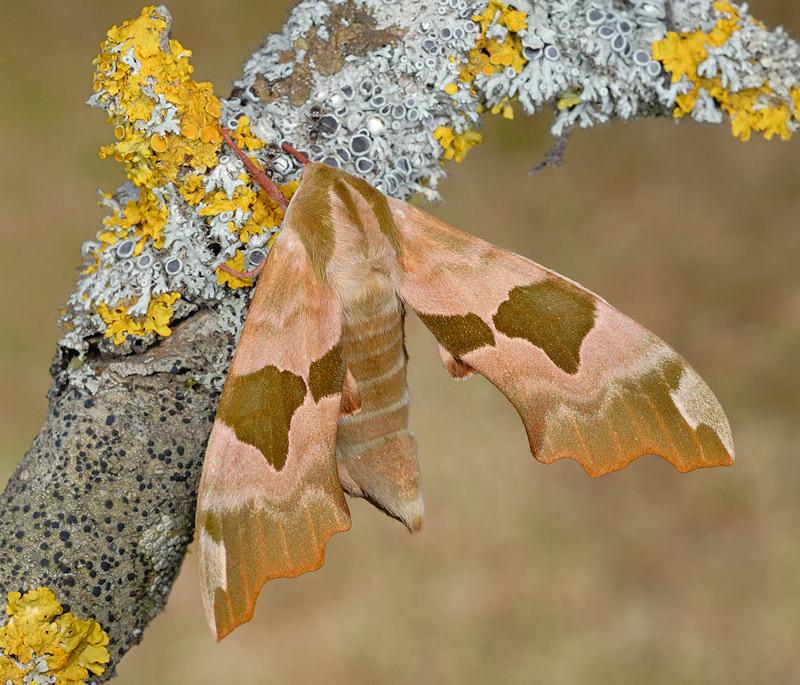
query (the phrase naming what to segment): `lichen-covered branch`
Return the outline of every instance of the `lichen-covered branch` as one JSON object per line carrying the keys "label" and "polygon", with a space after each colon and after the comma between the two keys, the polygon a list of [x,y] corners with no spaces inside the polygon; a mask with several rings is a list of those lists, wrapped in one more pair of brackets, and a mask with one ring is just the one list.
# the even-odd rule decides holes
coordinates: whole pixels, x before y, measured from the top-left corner
{"label": "lichen-covered branch", "polygon": [[247,307],[251,283],[219,269],[221,262],[243,271],[262,261],[280,227],[283,211],[253,185],[239,160],[224,147],[219,124],[291,195],[300,167],[277,146],[287,140],[312,158],[345,168],[392,196],[435,198],[445,159],[460,160],[481,138],[476,129],[483,114],[534,113],[547,106],[555,111],[553,134],[636,116],[688,117],[727,125],[744,140],[754,131],[787,138],[798,129],[800,51],[781,30],[769,31],[748,14],[746,5],[704,0],[559,0],[506,4],[492,0],[366,0],[298,3],[282,29],[254,53],[227,101],[191,78],[190,54],[170,33],[170,15],[164,7],[147,8],[138,19],[111,30],[96,63],[95,89],[89,103],[107,111],[117,141],[101,151],[125,164],[129,182],[104,198],[109,211],[101,231],[84,246],[85,268],[63,317],[65,332],[54,361],[50,408],[45,424],[0,499],[0,589],[11,596],[9,623],[0,632],[0,678],[20,682],[37,674],[67,682],[111,678],[116,664],[163,606],[193,532],[194,499],[205,445],[221,384]]}

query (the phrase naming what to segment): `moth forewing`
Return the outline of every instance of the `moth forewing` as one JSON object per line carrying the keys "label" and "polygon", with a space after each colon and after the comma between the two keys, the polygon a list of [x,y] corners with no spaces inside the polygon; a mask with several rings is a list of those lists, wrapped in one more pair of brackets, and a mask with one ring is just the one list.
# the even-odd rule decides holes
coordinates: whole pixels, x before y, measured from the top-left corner
{"label": "moth forewing", "polygon": [[219,639],[252,616],[259,589],[270,578],[292,576],[318,568],[323,563],[325,543],[332,534],[349,529],[350,519],[336,468],[336,431],[345,371],[341,351],[341,309],[331,287],[319,279],[299,238],[288,225],[274,244],[257,287],[227,379],[207,449],[199,491],[196,523],[202,596],[212,633]]}

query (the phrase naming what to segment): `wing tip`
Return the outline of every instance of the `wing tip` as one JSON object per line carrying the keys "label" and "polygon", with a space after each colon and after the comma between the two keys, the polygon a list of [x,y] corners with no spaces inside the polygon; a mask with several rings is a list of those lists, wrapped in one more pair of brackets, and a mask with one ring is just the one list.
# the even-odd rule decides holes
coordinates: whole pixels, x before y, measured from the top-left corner
{"label": "wing tip", "polygon": [[613,425],[599,426],[597,421],[588,421],[588,431],[574,421],[568,424],[570,431],[561,431],[554,440],[555,431],[545,430],[540,422],[532,423],[521,414],[528,435],[530,450],[538,461],[549,464],[563,458],[569,458],[581,464],[589,476],[597,478],[611,472],[621,470],[640,457],[649,454],[661,457],[683,474],[696,469],[732,465],[735,460],[733,440],[729,422],[719,406],[718,411],[711,414],[712,421],[698,421],[694,426],[687,421],[675,421],[670,427],[661,419],[657,425],[659,430],[637,431],[637,435],[615,431]]}
{"label": "wing tip", "polygon": [[[214,592],[210,597],[204,593],[203,602],[210,631],[216,642],[219,642],[238,627],[252,620],[259,595],[268,581],[277,578],[290,578],[317,570],[324,565],[326,548],[331,537],[337,533],[349,531],[352,524],[345,504],[343,515],[332,519],[329,526],[322,530],[317,546],[317,554],[301,563],[279,569],[275,566],[262,572],[252,585],[251,590],[244,604],[237,612],[233,608],[230,601],[226,601],[228,611],[217,613],[216,606],[220,593]],[[214,588],[215,591],[222,588]]]}
{"label": "wing tip", "polygon": [[[216,617],[214,614],[208,616],[208,624],[213,637],[218,644],[219,642],[240,626],[251,621],[255,612],[255,599],[249,610],[244,612],[238,616],[232,618],[228,621],[224,621],[217,622]],[[260,593],[256,593],[256,600],[258,595]]]}

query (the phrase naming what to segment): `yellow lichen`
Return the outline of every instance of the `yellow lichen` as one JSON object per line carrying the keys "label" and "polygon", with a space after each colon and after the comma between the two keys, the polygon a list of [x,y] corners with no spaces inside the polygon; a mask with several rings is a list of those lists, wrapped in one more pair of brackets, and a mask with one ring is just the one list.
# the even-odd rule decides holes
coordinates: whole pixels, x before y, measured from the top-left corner
{"label": "yellow lichen", "polygon": [[9,616],[8,624],[0,628],[0,681],[13,683],[36,682],[35,677],[40,676],[39,682],[50,682],[56,685],[81,685],[91,674],[98,675],[103,673],[110,659],[107,647],[110,638],[94,619],[85,620],[74,617],[71,613],[65,613],[52,592],[46,588],[40,588],[23,594],[16,592],[9,593],[6,612]]}
{"label": "yellow lichen", "polygon": [[573,89],[569,89],[562,95],[557,104],[557,108],[560,110],[568,109],[581,103],[582,102],[581,95],[581,91]]}
{"label": "yellow lichen", "polygon": [[264,141],[254,136],[250,129],[250,122],[248,117],[243,115],[239,117],[236,128],[231,133],[232,137],[240,148],[250,150],[258,149],[264,147]]}
{"label": "yellow lichen", "polygon": [[223,212],[229,211],[232,212],[236,207],[233,199],[229,198],[224,190],[216,189],[204,197],[203,201],[204,207],[197,212],[201,216],[215,216]]}
{"label": "yellow lichen", "polygon": [[205,191],[203,183],[203,176],[195,174],[188,174],[184,179],[179,191],[186,201],[191,205],[195,205],[202,201],[205,196]]}
{"label": "yellow lichen", "polygon": [[489,109],[492,114],[500,114],[505,118],[512,120],[514,117],[513,100],[507,96],[503,96],[500,101],[496,103]]}
{"label": "yellow lichen", "polygon": [[[243,279],[220,268],[218,268],[216,273],[218,282],[223,285],[227,285],[233,289],[252,286],[254,280],[250,278]],[[229,259],[224,263],[230,268],[240,272],[247,272],[244,255],[240,250],[236,250],[235,256]]]}
{"label": "yellow lichen", "polygon": [[[155,188],[177,180],[179,171],[185,164],[201,171],[215,164],[222,141],[218,123],[222,107],[209,83],[198,83],[191,78],[193,69],[189,62],[190,52],[176,40],[165,37],[167,23],[156,7],[145,7],[140,17],[110,30],[95,63],[94,91],[99,94],[99,102],[107,106],[119,141],[101,149],[101,157],[112,156],[126,164],[128,177],[138,187]],[[161,121],[165,124],[158,133],[147,133]],[[183,135],[183,131],[192,132],[192,136]]]}
{"label": "yellow lichen", "polygon": [[[250,212],[251,216],[241,228],[237,228],[233,221],[229,222],[229,227],[232,232],[236,232],[242,242],[247,243],[252,235],[258,235],[280,225],[284,217],[283,208],[276,203],[260,188],[255,190],[249,186],[238,186],[231,199],[222,190],[213,190],[202,198],[203,208],[197,213],[202,216],[215,216],[225,211],[233,211],[238,208],[245,212]],[[299,185],[299,179],[279,187],[281,191],[287,198],[291,198]],[[243,173],[240,179],[250,181],[249,175]]]}
{"label": "yellow lichen", "polygon": [[102,302],[96,304],[95,310],[102,318],[106,325],[105,337],[112,338],[115,344],[121,344],[125,339],[126,335],[136,335],[141,336],[153,333],[163,336],[171,336],[171,330],[168,325],[174,313],[173,304],[181,296],[178,292],[160,294],[150,299],[146,316],[142,317],[130,314],[129,311],[135,303],[134,301],[123,302],[111,307]]}
{"label": "yellow lichen", "polygon": [[[479,74],[490,76],[510,67],[519,74],[527,60],[523,55],[523,44],[517,33],[527,27],[527,14],[512,8],[499,0],[490,0],[483,12],[472,16],[472,20],[478,24],[479,32],[474,46],[469,52],[465,60],[459,67],[459,77],[462,83],[471,85]],[[481,134],[471,130],[458,134],[448,127],[440,126],[435,130],[434,135],[444,149],[443,158],[462,161],[468,149],[481,142]],[[494,114],[500,114],[506,118],[513,119],[513,99],[504,95],[499,101],[489,105],[485,103],[478,106],[480,111],[487,109]],[[448,95],[455,95],[459,89],[459,84],[449,82],[444,89]],[[507,30],[502,37],[492,34],[489,29],[494,26],[501,26]]]}
{"label": "yellow lichen", "polygon": [[[209,83],[199,83],[190,78],[193,69],[188,60],[192,53],[172,38],[162,45],[167,27],[166,21],[155,7],[146,7],[139,18],[111,28],[95,62],[94,88],[100,104],[107,108],[118,141],[101,149],[101,157],[111,156],[125,164],[128,179],[141,190],[138,201],[144,215],[153,215],[149,206],[162,204],[152,190],[178,180],[180,171],[185,165],[201,171],[217,163],[217,155],[222,143],[218,122],[221,106]],[[141,233],[159,243],[164,222],[157,219],[141,227]],[[193,131],[193,137],[184,136],[183,131]],[[160,130],[150,133],[154,126]]]}
{"label": "yellow lichen", "polygon": [[[245,186],[240,194],[238,190],[234,195],[234,204],[251,210],[252,216],[241,228],[237,229],[234,223],[230,222],[229,226],[231,231],[236,231],[238,236],[243,243],[247,243],[252,235],[257,235],[270,230],[280,225],[283,219],[283,208],[278,205],[261,190],[257,194]],[[218,283],[229,286],[234,289],[253,286],[253,279],[242,279],[219,268],[216,274]],[[245,272],[246,268],[243,253],[237,249],[235,256],[224,262],[231,268],[240,272]],[[289,199],[293,196],[299,186],[299,180],[294,180],[278,188]],[[276,235],[272,235],[267,242],[266,248],[270,248]]]}
{"label": "yellow lichen", "polygon": [[[523,55],[523,48],[521,40],[516,33],[527,26],[527,14],[511,8],[499,0],[490,0],[482,14],[473,15],[472,20],[478,23],[480,30],[474,46],[468,54],[466,63],[460,67],[460,79],[466,83],[472,83],[479,73],[490,75],[500,72],[509,65],[519,74],[527,60]],[[496,37],[487,37],[488,28],[496,24],[504,27],[509,31],[500,43]]]}
{"label": "yellow lichen", "polygon": [[[283,210],[262,192],[247,185],[238,186],[231,197],[217,188],[206,193],[203,173],[217,163],[222,140],[218,119],[221,114],[221,106],[209,83],[197,83],[191,78],[192,68],[188,61],[191,54],[174,39],[168,38],[166,20],[155,7],[146,7],[138,18],[111,29],[97,59],[94,87],[99,103],[107,108],[117,141],[101,150],[101,157],[111,156],[125,164],[128,178],[139,190],[138,198],[115,210],[105,219],[94,261],[84,272],[91,273],[100,265],[99,253],[123,239],[132,239],[136,242],[132,256],[139,255],[147,242],[155,249],[163,248],[169,209],[163,199],[170,182],[189,205],[200,206],[198,215],[210,217],[240,209],[252,216],[240,229],[231,221],[229,226],[245,244],[253,236],[278,225],[283,217]],[[106,323],[105,335],[119,345],[129,335],[170,335],[169,323],[174,313],[172,305],[180,295],[175,292],[152,295],[145,315],[135,296],[120,302],[92,302],[91,309]],[[232,134],[238,145],[247,151],[264,147],[264,142],[251,134],[249,118],[242,116]],[[296,182],[282,188],[287,195],[294,193]],[[164,123],[157,133],[151,132],[154,124]],[[241,287],[245,283],[239,279],[232,287]],[[242,180],[249,182],[250,177],[243,173]],[[187,166],[197,173],[185,173]]]}
{"label": "yellow lichen", "polygon": [[[132,256],[139,255],[146,243],[159,250],[164,246],[164,230],[168,217],[168,207],[164,200],[169,183],[191,204],[197,204],[206,198],[201,174],[217,163],[222,140],[218,121],[222,108],[209,83],[198,83],[191,78],[190,52],[169,36],[165,17],[154,7],[146,7],[138,18],[111,29],[95,62],[94,90],[98,104],[107,109],[117,142],[101,148],[101,157],[111,156],[125,164],[127,177],[138,189],[138,198],[115,210],[105,220],[94,262],[83,273],[93,273],[100,263],[99,254],[122,238],[136,241]],[[176,293],[161,293],[152,297],[145,316],[128,313],[133,302],[120,303],[94,302],[91,309],[107,323],[105,335],[120,344],[127,334],[143,335],[152,332],[169,336],[168,323],[173,314],[172,303],[180,296]],[[184,174],[187,167],[201,173]]]}
{"label": "yellow lichen", "polygon": [[471,129],[457,135],[450,127],[438,126],[432,136],[439,141],[440,145],[444,148],[443,159],[453,159],[457,162],[463,161],[467,151],[472,147],[482,142],[482,135]]}
{"label": "yellow lichen", "polygon": [[706,91],[730,117],[733,135],[747,141],[753,131],[762,132],[767,140],[776,134],[786,141],[792,136],[788,126],[789,122],[798,118],[798,106],[800,98],[796,97],[797,89],[792,90],[793,103],[789,103],[775,96],[767,82],[760,87],[732,91],[729,85],[724,85],[721,76],[705,77],[698,74],[698,67],[708,58],[708,47],[720,47],[738,30],[741,19],[737,8],[726,0],[719,0],[712,5],[719,17],[713,29],[708,33],[699,30],[691,33],[681,33],[669,32],[666,37],[653,45],[653,58],[661,62],[670,73],[673,82],[678,82],[684,75],[693,85],[692,90],[677,95],[673,116],[679,119],[693,110],[701,90]]}

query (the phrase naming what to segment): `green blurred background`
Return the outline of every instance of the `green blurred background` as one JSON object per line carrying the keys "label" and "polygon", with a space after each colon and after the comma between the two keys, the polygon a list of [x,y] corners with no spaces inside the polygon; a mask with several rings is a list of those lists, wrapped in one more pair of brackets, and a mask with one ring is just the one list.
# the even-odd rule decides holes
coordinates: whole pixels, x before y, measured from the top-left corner
{"label": "green blurred background", "polygon": [[[118,683],[546,683],[800,683],[800,411],[800,137],[788,143],[734,140],[727,127],[645,120],[575,133],[562,168],[527,177],[548,147],[548,117],[487,120],[483,146],[473,150],[440,187],[446,203],[431,210],[461,227],[542,263],[586,285],[670,342],[706,378],[729,413],[737,446],[736,466],[681,475],[657,457],[644,457],[624,471],[593,482],[576,463],[537,464],[528,453],[523,427],[511,406],[482,378],[456,385],[440,367],[433,340],[412,316],[407,326],[414,425],[420,445],[427,511],[426,529],[415,537],[362,501],[352,502],[353,530],[330,541],[324,570],[295,579],[270,582],[262,593],[255,619],[217,646],[207,632],[199,598],[192,548],[167,606],[120,666]],[[103,215],[96,205],[96,188],[112,189],[124,179],[120,165],[98,159],[97,148],[113,139],[102,113],[82,105],[91,91],[92,61],[108,27],[138,15],[143,5],[133,1],[19,2],[0,0],[0,207],[4,285],[0,291],[0,471],[5,481],[43,422],[58,311],[74,286],[81,242],[93,236]],[[282,23],[288,2],[170,2],[174,37],[194,52],[195,78],[212,82],[224,97],[253,46]],[[770,27],[780,23],[800,37],[800,7],[795,0],[755,0],[750,10]]]}

